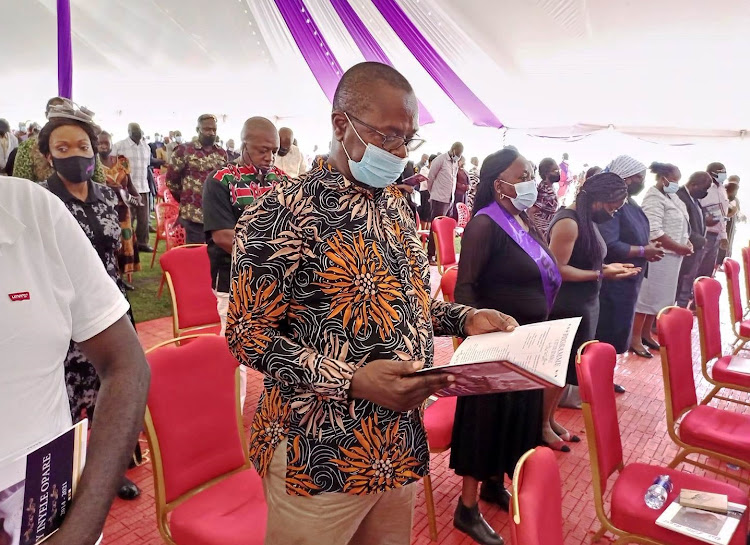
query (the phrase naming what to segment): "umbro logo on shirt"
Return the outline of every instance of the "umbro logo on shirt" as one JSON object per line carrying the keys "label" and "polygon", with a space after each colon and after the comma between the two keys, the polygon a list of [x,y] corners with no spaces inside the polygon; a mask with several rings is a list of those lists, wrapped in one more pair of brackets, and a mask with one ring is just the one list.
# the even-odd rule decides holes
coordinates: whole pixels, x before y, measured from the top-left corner
{"label": "umbro logo on shirt", "polygon": [[23,292],[13,293],[8,294],[9,298],[14,302],[28,300],[30,300],[30,294],[27,290],[27,292]]}

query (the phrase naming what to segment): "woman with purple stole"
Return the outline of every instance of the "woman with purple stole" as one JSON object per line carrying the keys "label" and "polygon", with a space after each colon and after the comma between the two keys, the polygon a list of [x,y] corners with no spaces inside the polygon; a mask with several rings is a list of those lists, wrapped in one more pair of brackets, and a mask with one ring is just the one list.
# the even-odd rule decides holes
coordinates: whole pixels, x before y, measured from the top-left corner
{"label": "woman with purple stole", "polygon": [[[489,155],[482,164],[474,205],[474,216],[465,229],[462,240],[462,249],[455,296],[457,302],[499,310],[512,316],[522,325],[547,320],[561,282],[561,276],[543,238],[530,224],[525,211],[536,202],[537,192],[528,161],[513,148],[507,148]],[[508,511],[509,495],[503,486],[504,475],[512,476],[515,465],[524,452],[543,443],[542,422],[544,418],[544,390],[526,391],[458,397],[452,440],[450,467],[463,477],[463,486],[454,517],[454,526],[481,544],[502,545],[502,539],[484,519],[478,509],[477,494],[480,481],[482,485],[479,497]]]}

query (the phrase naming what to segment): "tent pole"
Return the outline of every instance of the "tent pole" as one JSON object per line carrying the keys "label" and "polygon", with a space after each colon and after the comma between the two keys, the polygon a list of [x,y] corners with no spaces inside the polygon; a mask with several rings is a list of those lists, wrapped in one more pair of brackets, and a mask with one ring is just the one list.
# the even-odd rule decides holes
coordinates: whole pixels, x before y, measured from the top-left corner
{"label": "tent pole", "polygon": [[58,50],[58,95],[67,98],[72,98],[72,46],[71,23],[70,0],[57,0],[57,28]]}

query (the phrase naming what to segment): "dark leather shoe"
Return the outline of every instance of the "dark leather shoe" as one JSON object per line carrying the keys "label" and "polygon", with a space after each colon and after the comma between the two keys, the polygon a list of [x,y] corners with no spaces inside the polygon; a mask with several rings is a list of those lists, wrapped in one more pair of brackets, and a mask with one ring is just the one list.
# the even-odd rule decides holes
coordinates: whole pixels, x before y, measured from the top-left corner
{"label": "dark leather shoe", "polygon": [[133,291],[137,288],[131,284],[124,280],[122,280],[122,283],[125,289],[129,291]]}
{"label": "dark leather shoe", "polygon": [[504,541],[485,520],[479,510],[478,504],[470,508],[466,508],[459,497],[458,504],[454,516],[454,524],[455,528],[471,537],[473,540],[482,545],[504,545]]}
{"label": "dark leather shoe", "polygon": [[509,509],[511,496],[510,492],[496,481],[486,481],[481,484],[479,496],[483,501],[497,505],[502,510],[509,513]]}
{"label": "dark leather shoe", "polygon": [[614,384],[614,392],[620,394],[622,394],[626,392],[626,389],[622,386],[618,384]]}
{"label": "dark leather shoe", "polygon": [[640,357],[647,358],[653,358],[653,355],[647,350],[646,349],[642,350],[637,349],[632,347],[631,346],[628,350],[628,351],[633,353]]}
{"label": "dark leather shoe", "polygon": [[139,488],[133,482],[126,478],[123,478],[123,484],[119,489],[117,493],[118,497],[124,500],[133,500],[140,496],[141,492]]}
{"label": "dark leather shoe", "polygon": [[643,345],[647,347],[655,350],[659,350],[660,349],[660,345],[656,342],[646,338],[642,338],[642,341]]}
{"label": "dark leather shoe", "polygon": [[154,249],[148,245],[138,245],[138,248],[139,252],[153,253]]}

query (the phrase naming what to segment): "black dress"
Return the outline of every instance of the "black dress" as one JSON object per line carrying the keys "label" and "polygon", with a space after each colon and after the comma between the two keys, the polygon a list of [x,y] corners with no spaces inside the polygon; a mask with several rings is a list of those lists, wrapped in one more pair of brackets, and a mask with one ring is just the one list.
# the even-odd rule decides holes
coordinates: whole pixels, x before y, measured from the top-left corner
{"label": "black dress", "polygon": [[[575,367],[575,358],[578,350],[582,344],[595,338],[597,325],[599,317],[599,302],[600,280],[585,282],[563,282],[554,304],[550,319],[559,319],[577,317],[581,316],[582,320],[573,342],[566,380],[567,384],[578,385]],[[582,247],[578,238],[575,243],[568,265],[583,270],[601,270],[603,260],[599,259],[595,262],[590,254]],[[558,221],[568,218],[573,219],[578,225],[578,216],[575,210],[563,208],[556,213],[550,225],[550,234],[553,227]],[[602,256],[606,255],[606,245],[595,224],[594,229],[602,251]]]}
{"label": "black dress", "polygon": [[[458,475],[469,476],[482,481],[507,475],[511,477],[518,459],[528,450],[542,444],[543,389],[516,392],[462,397],[458,398],[452,437],[450,466]],[[540,272],[535,262],[487,215],[478,215],[470,221],[463,234],[461,256],[455,295],[457,302],[479,308],[495,309],[513,316],[521,325],[547,320],[548,310]],[[545,244],[539,235],[532,231],[532,236],[546,249]]]}

